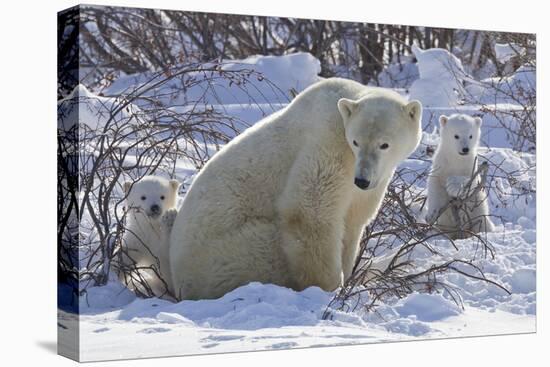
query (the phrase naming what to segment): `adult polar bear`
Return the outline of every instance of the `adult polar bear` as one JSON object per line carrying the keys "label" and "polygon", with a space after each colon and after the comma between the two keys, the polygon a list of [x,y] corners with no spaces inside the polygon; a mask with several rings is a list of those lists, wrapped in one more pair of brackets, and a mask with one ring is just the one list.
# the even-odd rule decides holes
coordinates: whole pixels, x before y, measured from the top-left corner
{"label": "adult polar bear", "polygon": [[210,160],[196,177],[175,220],[170,243],[170,261],[176,295],[181,299],[216,298],[237,287],[253,281],[276,284],[301,290],[309,286],[318,286],[326,290],[335,290],[351,272],[358,252],[360,236],[365,226],[376,214],[396,166],[417,147],[421,134],[421,104],[416,101],[408,103],[396,93],[386,89],[367,87],[351,80],[331,78],[312,85],[295,98],[287,107],[263,119],[229,143]]}

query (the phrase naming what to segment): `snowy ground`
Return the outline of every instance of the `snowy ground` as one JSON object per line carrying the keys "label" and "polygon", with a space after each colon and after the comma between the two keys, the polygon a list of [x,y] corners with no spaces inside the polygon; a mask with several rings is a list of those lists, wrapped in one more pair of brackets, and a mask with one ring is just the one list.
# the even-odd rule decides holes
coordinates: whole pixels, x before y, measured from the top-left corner
{"label": "snowy ground", "polygon": [[[403,299],[391,299],[379,307],[376,313],[365,313],[360,310],[348,313],[332,310],[331,320],[323,320],[322,316],[334,294],[313,287],[300,292],[268,284],[253,283],[239,288],[217,300],[185,301],[175,304],[161,299],[138,299],[115,280],[102,287],[91,288],[80,300],[80,361],[129,358],[341,345],[408,340],[534,332],[536,327],[535,260],[536,256],[535,193],[518,195],[528,189],[535,190],[535,155],[512,150],[504,131],[499,131],[496,123],[487,116],[484,120],[482,159],[490,162],[491,189],[490,193],[491,213],[499,217],[496,231],[487,236],[495,250],[495,259],[479,258],[478,263],[490,279],[498,282],[512,292],[511,296],[492,285],[456,274],[446,275],[445,281],[460,288],[465,309],[459,307],[444,295],[414,293]],[[262,116],[286,105],[283,96],[291,89],[299,91],[318,80],[319,64],[311,55],[299,54],[285,57],[252,57],[227,68],[242,67],[243,63],[263,73],[281,88],[265,90],[258,84],[258,104],[244,103],[246,96],[230,93],[227,84],[214,86],[212,105],[236,116],[246,124],[252,124]],[[478,105],[432,107],[425,110],[423,123],[425,128],[423,144],[437,144],[437,134],[432,134],[434,116],[455,111],[470,113],[480,112]],[[141,81],[139,77],[122,77],[106,90],[99,103],[103,106],[112,104],[112,97]],[[61,343],[72,336],[76,316],[60,311],[59,326]],[[442,260],[426,252],[418,251],[414,253],[416,263],[423,266]],[[458,240],[459,254],[470,255],[478,248],[472,240]],[[429,169],[429,161],[412,157],[402,166],[415,169]],[[437,238],[431,241],[445,255],[454,251],[448,239]],[[180,162],[177,170],[180,180],[187,180],[195,171],[185,162]],[[89,111],[80,115],[83,122],[95,127],[102,122]],[[82,90],[81,94],[94,98],[93,91]],[[518,107],[505,104],[497,107],[504,110]],[[514,176],[513,183],[505,178],[510,174]],[[184,103],[176,100],[173,105]],[[186,98],[194,94],[190,90]]]}
{"label": "snowy ground", "polygon": [[[381,324],[371,323],[355,314],[338,314],[333,321],[323,321],[319,319],[332,295],[312,287],[299,293],[276,286],[253,283],[227,294],[219,300],[205,301],[183,301],[176,305],[158,299],[136,300],[124,307],[118,307],[111,311],[92,310],[80,316],[80,360],[84,361],[245,351],[345,345],[396,341],[535,332],[535,317],[498,310],[492,312],[469,306],[460,311],[452,304],[438,296],[416,294],[408,298],[397,307],[395,320]],[[67,321],[60,320],[60,324],[67,325]]]}

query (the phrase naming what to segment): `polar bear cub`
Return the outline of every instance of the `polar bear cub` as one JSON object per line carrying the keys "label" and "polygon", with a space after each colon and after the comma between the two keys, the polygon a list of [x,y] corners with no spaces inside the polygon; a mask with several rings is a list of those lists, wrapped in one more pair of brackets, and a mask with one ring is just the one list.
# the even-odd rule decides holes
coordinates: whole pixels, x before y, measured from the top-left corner
{"label": "polar bear cub", "polygon": [[[122,245],[122,258],[123,266],[136,271],[121,271],[121,280],[125,280],[129,287],[135,289],[139,287],[141,292],[147,294],[151,293],[156,296],[170,298],[172,293],[171,282],[171,276],[169,260],[169,237],[177,212],[176,206],[178,197],[177,193],[180,185],[177,180],[170,180],[157,176],[146,176],[135,182],[124,182],[124,188],[127,198],[127,223]],[[142,289],[143,285],[138,278],[144,278],[150,289]]]}
{"label": "polar bear cub", "polygon": [[[454,114],[450,116],[441,115],[439,119],[440,127],[440,143],[433,157],[432,168],[428,180],[427,213],[426,220],[437,225],[441,230],[450,232],[450,236],[455,238],[459,237],[459,228],[462,224],[463,236],[469,234],[466,232],[489,232],[494,230],[494,226],[489,217],[489,210],[487,193],[484,187],[474,195],[469,195],[480,182],[479,174],[472,180],[473,173],[477,171],[477,153],[479,144],[482,121],[481,117],[473,117],[463,114]],[[449,205],[452,198],[469,197],[458,211],[459,224]]]}
{"label": "polar bear cub", "polygon": [[289,105],[252,126],[219,151],[203,168],[190,187],[175,221],[171,236],[170,257],[174,288],[178,299],[217,298],[237,287],[253,281],[277,284],[298,290],[317,285],[326,290],[335,290],[351,273],[358,253],[360,239],[364,228],[376,215],[395,169],[418,145],[421,135],[420,123],[422,108],[419,102],[406,100],[394,91],[362,85],[351,80],[332,78],[314,84],[298,95]]}

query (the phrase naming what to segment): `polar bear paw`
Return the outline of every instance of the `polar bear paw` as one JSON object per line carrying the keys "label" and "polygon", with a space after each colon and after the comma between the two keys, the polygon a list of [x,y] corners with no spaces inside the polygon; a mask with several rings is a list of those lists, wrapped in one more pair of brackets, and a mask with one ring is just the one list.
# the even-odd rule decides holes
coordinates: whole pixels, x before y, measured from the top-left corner
{"label": "polar bear paw", "polygon": [[446,185],[446,190],[448,194],[452,197],[457,197],[462,193],[464,188],[467,183],[469,178],[466,176],[451,176],[447,178]]}
{"label": "polar bear paw", "polygon": [[173,208],[172,209],[168,209],[164,214],[162,218],[162,222],[165,227],[169,230],[171,230],[174,224],[176,217],[178,213],[177,209]]}

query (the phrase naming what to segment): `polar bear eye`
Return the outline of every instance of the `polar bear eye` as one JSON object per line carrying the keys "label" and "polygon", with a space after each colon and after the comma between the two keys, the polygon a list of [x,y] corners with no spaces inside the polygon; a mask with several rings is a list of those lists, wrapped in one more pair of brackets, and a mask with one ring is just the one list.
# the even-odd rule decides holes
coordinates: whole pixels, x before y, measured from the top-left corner
{"label": "polar bear eye", "polygon": [[146,196],[141,196],[141,200],[145,201],[146,200]]}
{"label": "polar bear eye", "polygon": [[454,136],[455,139],[459,139],[459,136],[457,135]]}
{"label": "polar bear eye", "polygon": [[472,139],[472,135],[471,136],[470,134],[469,139]]}
{"label": "polar bear eye", "polygon": [[354,140],[353,139],[353,144],[354,146],[358,146],[358,143]]}
{"label": "polar bear eye", "polygon": [[159,197],[161,198],[159,199],[164,200],[165,198],[165,196],[163,195]]}
{"label": "polar bear eye", "polygon": [[388,148],[389,148],[389,144],[385,143],[384,142],[381,146],[380,144],[380,149],[384,150]]}

